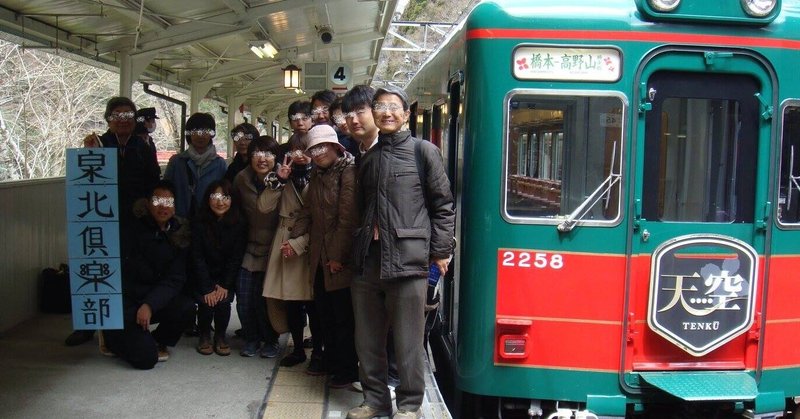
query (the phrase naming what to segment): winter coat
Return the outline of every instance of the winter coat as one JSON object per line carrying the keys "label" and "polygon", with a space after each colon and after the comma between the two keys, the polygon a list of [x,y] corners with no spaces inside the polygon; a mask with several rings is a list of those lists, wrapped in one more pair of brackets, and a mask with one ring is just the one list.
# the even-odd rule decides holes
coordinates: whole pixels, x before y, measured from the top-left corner
{"label": "winter coat", "polygon": [[233,291],[244,254],[247,241],[247,226],[244,217],[240,217],[237,223],[231,225],[225,221],[213,220],[211,225],[196,219],[192,224],[191,267],[196,285],[195,294],[202,296],[214,291],[216,284],[229,291]]}
{"label": "winter coat", "polygon": [[233,183],[237,174],[249,165],[246,157],[243,157],[241,154],[237,153],[234,157],[231,162],[228,166],[224,177]]}
{"label": "winter coat", "polygon": [[267,264],[267,258],[278,223],[278,211],[274,211],[262,213],[258,210],[258,198],[261,193],[255,183],[255,173],[249,165],[237,174],[233,185],[240,195],[242,202],[242,209],[247,220],[247,244],[241,267],[251,272],[265,272]]}
{"label": "winter coat", "polygon": [[[380,279],[427,276],[431,260],[448,258],[454,250],[454,226],[455,222],[454,201],[438,148],[431,143],[413,138],[407,130],[387,135],[381,134],[376,145],[361,157],[359,171],[359,197],[362,219],[356,234],[354,248],[355,265],[359,272],[363,269],[365,257],[373,237],[373,226],[377,225],[379,232],[379,244],[381,252]],[[420,147],[422,175],[417,167],[415,145],[416,141],[421,141]],[[425,184],[420,184],[423,175]]]}
{"label": "winter coat", "polygon": [[[273,239],[263,286],[263,296],[276,299],[284,300],[305,301],[313,299],[313,274],[309,265],[308,252],[309,235],[305,234],[293,238],[292,234],[296,223],[301,214],[306,197],[307,185],[302,191],[298,191],[292,181],[283,184],[278,190],[267,188],[258,199],[258,209],[263,213],[273,212],[277,207],[279,214],[279,221],[278,228]],[[280,249],[282,243],[288,240],[296,255],[288,258],[284,258]]]}
{"label": "winter coat", "polygon": [[[129,247],[130,252],[123,262],[123,297],[125,307],[138,307],[145,303],[149,305],[154,313],[167,306],[174,297],[179,294],[187,278],[186,269],[190,244],[191,232],[188,221],[175,216],[167,222],[168,227],[166,231],[162,231],[148,212],[139,219]],[[141,204],[137,204],[134,212],[139,216]]]}
{"label": "winter coat", "polygon": [[[324,273],[324,282],[326,291],[332,291],[349,287],[353,276],[351,254],[354,234],[359,218],[356,197],[356,169],[354,165],[354,157],[347,152],[327,169],[315,167],[311,173],[311,178],[307,191],[307,199],[302,218],[298,222],[298,228],[292,233],[301,234],[308,230],[309,240],[310,267],[313,274],[320,268]],[[332,260],[343,263],[343,270],[335,274],[331,273],[327,263]]]}
{"label": "winter coat", "polygon": [[132,135],[124,147],[119,145],[116,135],[108,131],[99,138],[105,148],[117,148],[119,202],[121,213],[121,222],[126,223],[134,220],[133,211],[133,205],[139,198],[148,198],[151,188],[158,182],[160,175],[160,168],[149,146],[136,135]]}
{"label": "winter coat", "polygon": [[193,209],[199,208],[205,192],[208,185],[215,181],[223,178],[226,172],[226,164],[224,159],[219,156],[214,157],[205,168],[201,170],[188,155],[187,151],[171,156],[164,173],[164,179],[172,181],[175,187],[175,207],[176,215],[183,217],[190,218],[194,215]]}

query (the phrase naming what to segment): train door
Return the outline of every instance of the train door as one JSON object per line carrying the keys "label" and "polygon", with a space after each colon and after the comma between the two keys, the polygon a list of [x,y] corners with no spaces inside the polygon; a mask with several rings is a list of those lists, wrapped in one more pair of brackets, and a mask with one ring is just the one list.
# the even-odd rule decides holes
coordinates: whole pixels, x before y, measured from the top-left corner
{"label": "train door", "polygon": [[[769,167],[772,82],[769,72],[756,58],[739,53],[683,50],[655,54],[641,70],[639,114],[637,122],[632,191],[631,254],[627,293],[627,348],[623,355],[624,383],[631,387],[656,387],[682,399],[694,380],[721,380],[716,386],[739,385],[745,394],[757,394],[755,379],[759,349],[756,330],[761,326],[758,315],[764,270],[764,255],[768,248],[767,235]],[[717,397],[713,392],[703,395],[709,399]],[[676,369],[688,373],[675,375]]]}

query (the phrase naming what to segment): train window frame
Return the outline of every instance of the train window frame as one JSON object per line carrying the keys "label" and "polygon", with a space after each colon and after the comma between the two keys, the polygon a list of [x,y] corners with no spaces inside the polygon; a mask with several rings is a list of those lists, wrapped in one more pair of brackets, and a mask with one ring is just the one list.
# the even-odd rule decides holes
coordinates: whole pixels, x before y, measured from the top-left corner
{"label": "train window frame", "polygon": [[611,227],[618,226],[623,220],[626,210],[623,204],[626,195],[627,185],[625,174],[627,170],[624,157],[627,151],[627,143],[628,129],[627,122],[630,106],[629,98],[622,92],[617,90],[563,89],[523,89],[513,89],[506,93],[503,102],[502,178],[500,191],[501,215],[506,222],[514,224],[558,225],[564,222],[568,214],[544,217],[540,216],[521,216],[510,213],[508,200],[510,183],[509,162],[510,155],[509,148],[512,142],[510,121],[511,115],[509,111],[512,99],[519,96],[538,97],[549,100],[556,100],[568,97],[603,98],[617,99],[620,103],[621,111],[619,133],[620,145],[614,161],[619,169],[620,179],[616,202],[617,212],[615,218],[605,219],[581,219],[575,220],[578,226]]}
{"label": "train window frame", "polygon": [[[784,183],[784,171],[786,168],[784,162],[784,145],[786,141],[786,136],[787,110],[790,108],[796,108],[800,116],[800,98],[785,99],[781,104],[780,109],[780,138],[778,147],[777,166],[777,185],[775,185],[775,214],[776,225],[783,230],[796,230],[800,229],[800,215],[796,222],[786,222],[781,215],[786,198],[782,198],[782,191]],[[795,167],[800,163],[800,147],[794,150],[796,155],[795,160],[796,162]],[[798,197],[798,203],[800,206],[800,192]],[[797,167],[794,172],[800,171],[800,167]],[[800,144],[800,135],[798,135],[798,144]]]}

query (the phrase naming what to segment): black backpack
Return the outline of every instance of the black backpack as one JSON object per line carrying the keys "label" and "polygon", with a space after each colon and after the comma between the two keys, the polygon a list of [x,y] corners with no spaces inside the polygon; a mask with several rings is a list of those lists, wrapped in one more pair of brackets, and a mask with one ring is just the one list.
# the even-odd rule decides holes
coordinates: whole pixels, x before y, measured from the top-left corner
{"label": "black backpack", "polygon": [[61,264],[58,269],[50,268],[46,268],[41,271],[39,280],[40,284],[40,310],[45,313],[71,313],[71,296],[69,276],[69,267],[65,264]]}

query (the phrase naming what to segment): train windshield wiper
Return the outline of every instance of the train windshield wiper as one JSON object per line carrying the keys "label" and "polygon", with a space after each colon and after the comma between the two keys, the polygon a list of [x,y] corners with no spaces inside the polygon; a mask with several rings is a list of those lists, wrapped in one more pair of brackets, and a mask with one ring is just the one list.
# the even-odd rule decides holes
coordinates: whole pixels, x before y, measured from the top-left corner
{"label": "train windshield wiper", "polygon": [[604,180],[583,202],[560,223],[556,226],[559,232],[570,232],[584,216],[599,202],[605,198],[605,207],[607,210],[610,200],[611,189],[621,181],[621,173],[614,173],[614,164],[616,160],[616,142],[614,142],[614,147],[612,153],[611,163],[608,176]]}

